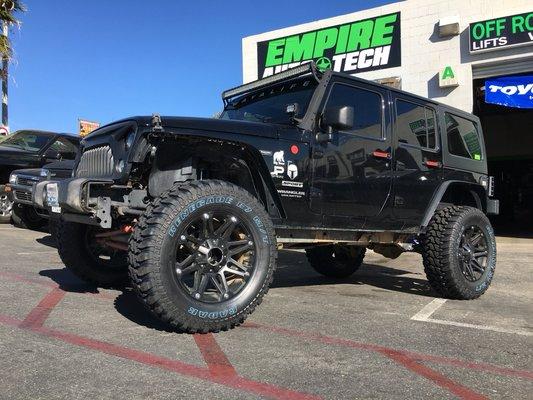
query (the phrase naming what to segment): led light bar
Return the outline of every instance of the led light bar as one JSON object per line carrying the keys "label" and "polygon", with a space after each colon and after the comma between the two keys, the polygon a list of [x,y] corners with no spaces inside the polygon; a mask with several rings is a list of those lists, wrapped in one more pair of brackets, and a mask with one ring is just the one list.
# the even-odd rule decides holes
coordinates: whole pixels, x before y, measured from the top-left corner
{"label": "led light bar", "polygon": [[318,80],[318,70],[317,70],[314,62],[310,62],[287,70],[265,78],[227,90],[222,93],[222,99],[225,100],[253,90],[267,86],[290,78],[309,73],[312,73],[314,77]]}

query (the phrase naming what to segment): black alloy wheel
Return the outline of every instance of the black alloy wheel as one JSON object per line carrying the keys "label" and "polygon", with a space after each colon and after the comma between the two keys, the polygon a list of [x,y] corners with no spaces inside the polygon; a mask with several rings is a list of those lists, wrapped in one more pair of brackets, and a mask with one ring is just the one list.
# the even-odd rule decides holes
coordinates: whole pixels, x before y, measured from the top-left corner
{"label": "black alloy wheel", "polygon": [[232,214],[215,211],[205,213],[191,221],[178,232],[179,240],[176,252],[175,278],[185,292],[195,300],[210,303],[223,302],[236,296],[246,285],[254,271],[256,248],[253,238],[247,227]]}
{"label": "black alloy wheel", "polygon": [[463,231],[461,238],[459,253],[459,258],[462,272],[464,276],[468,281],[473,282],[479,281],[484,274],[487,265],[488,257],[488,245],[483,231],[477,226],[472,225]]}

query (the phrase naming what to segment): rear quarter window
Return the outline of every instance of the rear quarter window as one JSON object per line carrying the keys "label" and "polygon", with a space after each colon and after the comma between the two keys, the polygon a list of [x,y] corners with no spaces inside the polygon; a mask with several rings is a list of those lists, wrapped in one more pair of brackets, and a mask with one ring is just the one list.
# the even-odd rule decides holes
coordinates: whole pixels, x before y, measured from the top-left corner
{"label": "rear quarter window", "polygon": [[476,124],[472,121],[462,117],[457,116],[451,113],[445,112],[446,129],[448,145],[448,150],[450,154],[457,156],[479,161],[483,159],[481,143],[479,136],[479,131]]}

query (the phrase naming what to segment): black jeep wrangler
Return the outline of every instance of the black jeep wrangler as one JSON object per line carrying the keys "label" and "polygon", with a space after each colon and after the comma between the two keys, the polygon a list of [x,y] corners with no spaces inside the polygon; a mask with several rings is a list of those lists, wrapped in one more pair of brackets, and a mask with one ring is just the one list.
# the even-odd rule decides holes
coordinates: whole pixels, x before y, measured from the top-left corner
{"label": "black jeep wrangler", "polygon": [[65,265],[81,278],[100,285],[116,285],[128,277],[143,303],[160,319],[183,331],[198,332],[225,330],[243,322],[261,301],[272,280],[278,248],[305,248],[312,267],[325,276],[344,278],[359,269],[367,247],[390,258],[407,251],[421,252],[428,280],[438,294],[453,299],[474,299],[487,290],[495,271],[496,251],[494,232],[485,214],[498,212],[498,200],[491,199],[492,181],[488,176],[483,137],[479,120],[471,114],[417,96],[332,71],[322,73],[311,63],[223,92],[224,110],[217,119],[169,117],[133,117],[99,128],[82,141],[72,180],[39,182],[34,190],[34,201],[60,217],[58,230],[59,253]]}

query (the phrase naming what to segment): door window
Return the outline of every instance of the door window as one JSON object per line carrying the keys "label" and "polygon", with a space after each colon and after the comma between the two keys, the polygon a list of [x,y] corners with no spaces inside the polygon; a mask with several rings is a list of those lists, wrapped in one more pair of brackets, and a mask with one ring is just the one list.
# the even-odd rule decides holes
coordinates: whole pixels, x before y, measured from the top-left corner
{"label": "door window", "polygon": [[53,142],[48,151],[54,152],[61,155],[62,158],[67,159],[75,159],[76,155],[78,149],[72,142],[65,138],[59,138]]}
{"label": "door window", "polygon": [[399,143],[401,143],[423,148],[436,149],[436,130],[435,125],[436,119],[436,115],[433,109],[407,101],[401,100],[396,100],[396,128]]}
{"label": "door window", "polygon": [[345,106],[351,106],[354,110],[354,124],[353,128],[346,132],[367,138],[378,139],[383,139],[383,104],[381,95],[375,92],[342,84],[335,84],[330,93],[326,107]]}
{"label": "door window", "polygon": [[478,131],[474,122],[464,118],[447,113],[445,113],[445,117],[448,143],[448,147],[450,154],[475,160],[482,160],[481,146]]}

